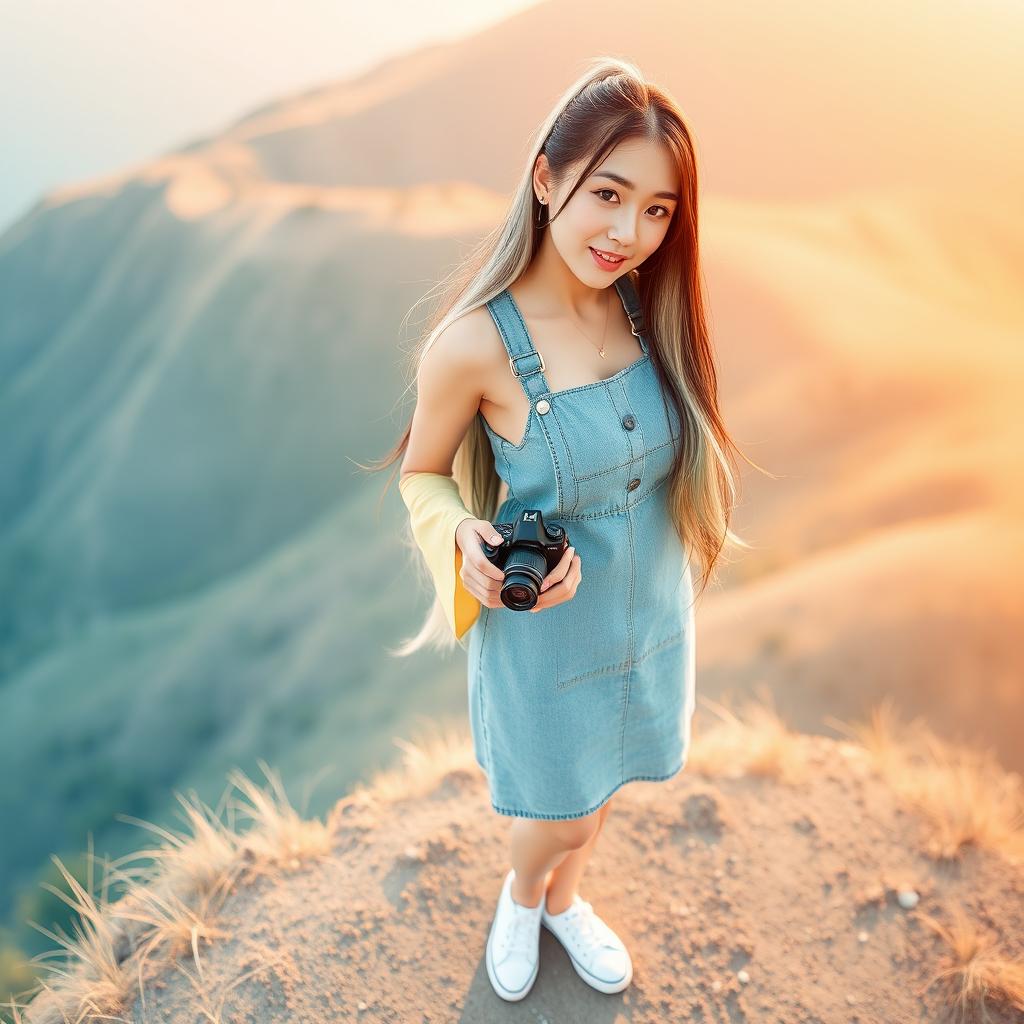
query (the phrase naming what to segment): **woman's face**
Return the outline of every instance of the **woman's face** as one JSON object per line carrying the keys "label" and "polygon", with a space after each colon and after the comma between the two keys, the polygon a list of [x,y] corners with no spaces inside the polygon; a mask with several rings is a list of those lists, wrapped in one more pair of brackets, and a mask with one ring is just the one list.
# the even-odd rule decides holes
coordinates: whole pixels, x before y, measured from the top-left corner
{"label": "woman's face", "polygon": [[[566,206],[546,229],[551,235],[551,241],[566,264],[581,281],[594,287],[604,287],[629,270],[638,266],[659,247],[665,236],[677,204],[680,185],[676,169],[668,149],[663,144],[646,140],[630,140],[617,146],[580,186]],[[576,177],[572,173],[558,191],[549,194],[549,210],[556,213]],[[616,263],[604,262],[592,250],[625,257]],[[538,158],[546,166],[546,156]]]}

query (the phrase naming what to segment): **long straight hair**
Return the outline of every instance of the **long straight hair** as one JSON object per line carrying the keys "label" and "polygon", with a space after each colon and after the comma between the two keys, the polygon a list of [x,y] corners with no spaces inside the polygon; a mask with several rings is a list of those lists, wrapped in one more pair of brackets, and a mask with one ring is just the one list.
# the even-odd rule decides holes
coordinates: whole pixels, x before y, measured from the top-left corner
{"label": "long straight hair", "polygon": [[[630,274],[640,299],[653,362],[665,396],[679,412],[682,435],[666,485],[669,513],[684,549],[699,565],[698,596],[712,580],[726,543],[750,547],[728,528],[737,497],[734,454],[741,454],[726,431],[718,407],[717,373],[707,327],[698,246],[698,186],[696,153],[690,131],[676,102],[663,90],[647,81],[635,64],[613,57],[591,58],[583,74],[567,89],[534,135],[523,171],[504,218],[434,291],[439,297],[426,334],[414,348],[409,388],[413,386],[420,361],[443,330],[464,314],[485,304],[519,279],[540,247],[547,221],[538,219],[545,211],[533,189],[533,173],[539,153],[546,153],[554,188],[563,185],[572,169],[585,162],[565,202],[618,144],[637,138],[664,143],[676,162],[682,194],[665,237],[656,251]],[[453,459],[453,477],[472,516],[493,523],[501,484],[489,440],[478,412]],[[389,653],[402,658],[426,647],[447,651],[457,644],[437,595],[419,631]],[[387,484],[397,475],[411,435],[412,416],[401,438],[384,459],[366,469],[376,471],[398,462]],[[417,570],[428,587],[431,574],[408,529],[403,541],[413,552]]]}

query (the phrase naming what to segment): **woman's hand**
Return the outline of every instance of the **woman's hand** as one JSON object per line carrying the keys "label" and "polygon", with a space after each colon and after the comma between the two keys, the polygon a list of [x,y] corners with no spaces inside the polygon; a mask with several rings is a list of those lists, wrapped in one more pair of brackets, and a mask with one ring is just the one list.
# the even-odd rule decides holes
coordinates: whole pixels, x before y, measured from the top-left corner
{"label": "woman's hand", "polygon": [[482,549],[481,542],[485,541],[493,545],[500,544],[504,539],[488,521],[469,518],[461,522],[456,529],[455,539],[464,556],[459,574],[465,589],[484,606],[491,608],[504,607],[500,597],[501,588],[504,581],[504,572],[488,559]]}
{"label": "woman's hand", "polygon": [[575,595],[582,578],[580,559],[573,546],[568,546],[559,562],[543,582],[537,603],[529,611],[537,612],[572,599]]}
{"label": "woman's hand", "polygon": [[[482,549],[481,541],[499,545],[504,539],[488,521],[468,518],[462,521],[456,529],[456,542],[464,555],[459,574],[465,589],[484,606],[491,608],[504,607],[500,595],[505,573],[487,558]],[[572,599],[582,579],[580,559],[573,546],[568,546],[560,561],[542,582],[538,601],[530,611],[536,612]]]}

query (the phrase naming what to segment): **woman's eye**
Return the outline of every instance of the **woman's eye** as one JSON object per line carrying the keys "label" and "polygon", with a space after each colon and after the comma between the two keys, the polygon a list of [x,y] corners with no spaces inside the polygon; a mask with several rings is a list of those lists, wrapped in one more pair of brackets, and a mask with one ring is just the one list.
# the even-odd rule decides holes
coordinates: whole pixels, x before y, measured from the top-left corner
{"label": "woman's eye", "polygon": [[[664,213],[655,219],[662,219],[671,215],[671,212],[663,206],[658,205],[650,209],[659,209]],[[598,189],[593,193],[602,196],[606,193],[612,196],[617,196],[613,189]],[[609,200],[601,200],[606,202]]]}

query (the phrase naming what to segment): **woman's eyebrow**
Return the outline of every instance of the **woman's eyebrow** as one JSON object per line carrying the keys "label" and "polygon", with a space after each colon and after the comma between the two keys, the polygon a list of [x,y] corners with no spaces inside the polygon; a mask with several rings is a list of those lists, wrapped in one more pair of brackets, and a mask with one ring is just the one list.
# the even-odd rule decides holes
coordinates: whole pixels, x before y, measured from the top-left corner
{"label": "woman's eyebrow", "polygon": [[[635,190],[635,185],[627,179],[617,173],[610,171],[602,171],[593,173],[592,177],[603,177],[618,183],[632,191]],[[654,194],[656,198],[662,198],[675,201],[679,199],[678,195],[670,191],[660,191]]]}

